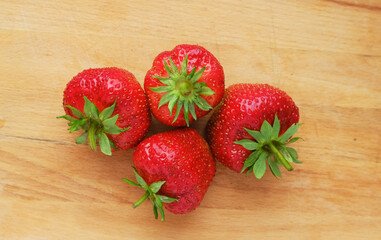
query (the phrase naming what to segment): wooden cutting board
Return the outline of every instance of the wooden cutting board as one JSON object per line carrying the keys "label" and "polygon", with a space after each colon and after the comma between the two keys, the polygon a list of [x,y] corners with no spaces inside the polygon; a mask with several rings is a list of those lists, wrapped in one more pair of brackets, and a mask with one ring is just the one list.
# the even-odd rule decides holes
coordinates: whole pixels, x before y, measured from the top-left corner
{"label": "wooden cutting board", "polygon": [[[251,0],[233,1],[69,1],[0,1],[0,239],[14,240],[77,239],[345,239],[381,239],[381,165],[379,156],[381,141],[381,3],[377,0],[255,1]],[[123,177],[133,179],[131,168],[132,151],[119,152],[110,157],[89,150],[87,146],[76,146],[73,135],[68,134],[66,122],[54,118],[62,113],[62,93],[67,81],[85,68],[113,66],[124,68],[133,72],[141,84],[155,56],[162,51],[171,49],[179,43],[199,44],[211,51],[220,60],[226,75],[226,85],[242,82],[271,84],[284,90],[292,97],[300,108],[302,126],[298,134],[305,140],[294,144],[303,163],[290,173],[283,171],[283,179],[277,180],[268,173],[260,180],[235,173],[218,163],[216,175],[203,201],[197,210],[185,215],[175,215],[167,212],[167,219],[164,223],[154,219],[150,203],[146,202],[136,210],[130,207],[143,193],[122,181]],[[154,120],[149,135],[171,129]],[[192,126],[202,132],[209,116],[205,116]]]}

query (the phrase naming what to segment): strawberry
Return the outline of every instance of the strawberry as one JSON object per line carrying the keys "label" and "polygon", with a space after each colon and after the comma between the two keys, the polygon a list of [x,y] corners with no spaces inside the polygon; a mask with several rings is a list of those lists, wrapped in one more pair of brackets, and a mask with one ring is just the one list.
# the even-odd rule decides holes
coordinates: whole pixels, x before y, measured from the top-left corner
{"label": "strawberry", "polygon": [[[206,114],[221,101],[225,90],[223,68],[215,57],[203,47],[195,45],[178,45],[171,51],[167,51],[163,52],[156,57],[151,68],[147,73],[145,78],[144,87],[148,97],[151,111],[156,118],[161,122],[170,126],[187,126],[198,118]],[[176,107],[175,115],[172,110]]]}
{"label": "strawberry", "polygon": [[299,138],[288,139],[299,129],[299,110],[291,98],[284,92],[279,89],[266,84],[236,84],[227,88],[223,101],[218,110],[214,112],[207,125],[206,132],[207,138],[215,158],[231,169],[237,172],[243,172],[250,173],[252,170],[257,178],[261,178],[264,174],[266,170],[266,159],[272,173],[277,177],[282,177],[278,166],[283,165],[290,172],[293,168],[289,162],[300,163],[295,149],[286,146],[286,145],[299,139]]}
{"label": "strawberry", "polygon": [[125,70],[113,67],[114,68],[105,68],[87,69],[77,75],[68,83],[64,92],[63,103],[66,115],[57,118],[63,118],[69,121],[70,132],[76,131],[81,129],[85,132],[75,140],[77,144],[85,143],[87,138],[91,149],[95,150],[97,141],[99,140],[100,150],[107,155],[111,155],[111,152],[117,149],[125,150],[134,147],[145,135],[150,125],[150,115],[146,96],[142,88],[139,83],[131,73]]}
{"label": "strawberry", "polygon": [[196,130],[189,128],[182,128],[154,135],[141,142],[136,148],[133,154],[134,173],[135,172],[137,183],[124,179],[124,180],[132,185],[142,187],[145,191],[143,197],[136,202],[132,207],[137,207],[148,198],[152,201],[155,217],[157,220],[159,210],[163,222],[164,216],[163,206],[172,213],[179,214],[183,214],[192,211],[199,205],[205,194],[215,174],[216,165],[209,147],[207,143]]}

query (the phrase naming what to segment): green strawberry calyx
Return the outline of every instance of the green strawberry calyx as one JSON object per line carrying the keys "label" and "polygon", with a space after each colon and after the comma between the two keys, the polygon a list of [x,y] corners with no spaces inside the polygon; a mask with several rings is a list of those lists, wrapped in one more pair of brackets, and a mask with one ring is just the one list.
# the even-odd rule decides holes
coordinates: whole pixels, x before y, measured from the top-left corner
{"label": "green strawberry calyx", "polygon": [[233,142],[240,145],[249,150],[253,151],[245,161],[241,173],[247,169],[246,175],[253,171],[254,175],[259,179],[262,178],[266,170],[266,159],[272,173],[275,177],[280,178],[281,174],[279,166],[283,165],[288,171],[294,170],[290,163],[303,163],[298,160],[298,155],[295,149],[287,146],[287,145],[302,138],[299,137],[290,138],[296,133],[301,124],[293,124],[279,137],[280,123],[276,114],[273,125],[272,127],[268,121],[264,121],[261,127],[260,131],[256,131],[244,128],[254,139],[255,141],[248,139],[244,139]]}
{"label": "green strawberry calyx", "polygon": [[161,181],[155,182],[150,185],[148,185],[142,177],[138,174],[137,170],[133,167],[133,169],[137,183],[136,183],[125,178],[123,178],[124,181],[134,186],[136,186],[144,189],[145,193],[138,201],[133,204],[133,208],[137,207],[141,204],[147,199],[150,199],[152,203],[155,219],[158,219],[158,211],[160,212],[161,216],[161,221],[165,221],[165,217],[163,207],[163,203],[171,203],[175,201],[178,201],[178,199],[172,198],[162,195],[157,194],[160,189],[164,184],[167,181]]}
{"label": "green strawberry calyx", "polygon": [[184,117],[187,125],[189,128],[189,112],[196,121],[197,119],[195,108],[196,104],[201,110],[206,111],[212,109],[208,102],[203,98],[201,96],[215,95],[216,94],[213,90],[206,86],[206,82],[198,82],[206,68],[204,67],[197,71],[195,66],[189,74],[187,70],[188,58],[186,54],[182,62],[180,70],[178,68],[170,57],[169,58],[171,68],[164,59],[165,68],[169,75],[169,77],[163,77],[152,75],[152,77],[158,79],[165,86],[153,87],[149,89],[156,93],[165,93],[161,98],[159,102],[158,109],[167,103],[171,116],[177,102],[176,114],[172,123],[176,121],[182,108],[183,108]]}
{"label": "green strawberry calyx", "polygon": [[116,103],[116,98],[112,106],[105,108],[100,114],[98,109],[95,104],[90,101],[86,96],[83,97],[85,101],[83,113],[76,108],[69,105],[65,106],[70,109],[75,117],[68,115],[59,116],[56,118],[62,118],[68,120],[69,129],[70,133],[83,129],[84,133],[80,136],[76,138],[76,144],[84,144],[88,138],[88,144],[92,150],[96,150],[96,144],[99,140],[99,145],[102,153],[108,155],[112,155],[111,148],[117,149],[112,141],[108,137],[106,134],[119,134],[130,129],[130,127],[122,129],[115,124],[118,119],[119,115],[117,114],[111,117],[114,111]]}

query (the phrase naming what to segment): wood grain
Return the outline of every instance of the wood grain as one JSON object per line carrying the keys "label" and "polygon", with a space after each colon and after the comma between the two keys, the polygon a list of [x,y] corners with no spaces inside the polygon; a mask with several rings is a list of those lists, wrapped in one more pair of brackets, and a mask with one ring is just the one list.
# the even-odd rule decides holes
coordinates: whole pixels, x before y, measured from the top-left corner
{"label": "wood grain", "polygon": [[[381,4],[379,0],[253,1],[155,1],[20,1],[0,1],[0,239],[20,240],[71,239],[329,239],[381,239],[381,168],[378,153],[381,143]],[[282,180],[277,180],[267,173],[262,180],[237,174],[218,164],[216,176],[200,207],[194,212],[184,215],[174,215],[168,212],[165,224],[153,219],[151,207],[148,202],[135,210],[130,205],[143,194],[120,180],[124,177],[132,178],[131,163],[132,150],[117,153],[112,157],[106,157],[83,146],[76,146],[71,135],[67,133],[65,121],[54,118],[62,113],[62,92],[67,82],[81,70],[91,67],[117,66],[132,71],[141,83],[155,56],[162,51],[171,49],[179,43],[199,44],[210,50],[220,61],[224,68],[227,85],[242,82],[259,82],[271,84],[285,90],[295,101],[300,108],[303,125],[298,135],[305,139],[295,144],[304,163],[291,173],[284,172]],[[154,120],[149,135],[171,129]],[[192,126],[202,133],[209,116],[201,119]]]}

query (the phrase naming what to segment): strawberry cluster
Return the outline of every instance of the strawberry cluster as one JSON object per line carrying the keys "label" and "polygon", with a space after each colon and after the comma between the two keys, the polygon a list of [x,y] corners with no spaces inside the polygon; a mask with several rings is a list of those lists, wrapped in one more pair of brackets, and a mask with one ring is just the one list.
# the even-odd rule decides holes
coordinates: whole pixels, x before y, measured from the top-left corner
{"label": "strawberry cluster", "polygon": [[[268,165],[274,177],[281,177],[280,165],[289,171],[293,170],[291,163],[300,163],[296,150],[287,145],[299,139],[293,136],[299,127],[299,110],[293,101],[284,91],[266,84],[234,84],[225,89],[225,79],[223,69],[218,60],[204,47],[193,45],[178,45],[173,50],[160,53],[154,60],[152,67],[146,74],[143,89],[132,73],[118,68],[107,68],[87,69],[77,75],[68,83],[64,92],[63,104],[66,114],[57,118],[67,119],[70,132],[82,130],[83,134],[76,138],[76,144],[82,144],[87,141],[91,149],[95,150],[99,144],[101,152],[111,156],[113,151],[135,148],[133,155],[133,170],[137,181],[123,180],[144,190],[144,195],[132,206],[137,207],[147,199],[151,200],[155,217],[164,220],[163,206],[174,214],[183,214],[194,210],[201,202],[215,174],[217,160],[234,171],[248,174],[252,171],[257,178],[262,178]],[[178,128],[170,131],[157,134],[143,140],[150,126],[151,114],[162,123]],[[192,123],[209,112],[216,108],[206,126],[206,140],[195,130],[188,126]]]}

